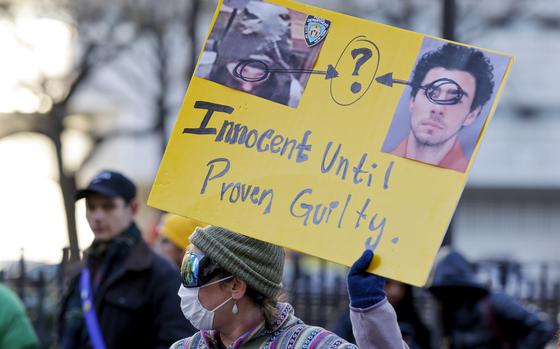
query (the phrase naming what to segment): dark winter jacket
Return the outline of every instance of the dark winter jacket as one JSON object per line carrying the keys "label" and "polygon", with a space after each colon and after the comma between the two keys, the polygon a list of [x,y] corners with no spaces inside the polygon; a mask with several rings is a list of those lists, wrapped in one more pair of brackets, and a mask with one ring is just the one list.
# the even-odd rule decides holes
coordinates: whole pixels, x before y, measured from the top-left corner
{"label": "dark winter jacket", "polygon": [[442,305],[442,320],[444,336],[444,340],[449,348],[456,349],[516,349],[543,349],[554,333],[553,325],[541,318],[537,313],[529,310],[518,301],[506,294],[492,293],[484,284],[477,280],[474,270],[468,261],[456,251],[451,251],[437,264],[430,289]]}
{"label": "dark winter jacket", "polygon": [[[131,249],[121,265],[111,269],[95,293],[94,298],[95,308],[107,349],[127,348],[144,349],[168,348],[172,343],[181,338],[192,335],[194,329],[181,313],[177,291],[180,284],[180,275],[176,267],[153,252],[144,241],[140,238]],[[63,298],[60,317],[61,324],[68,307],[69,299],[79,285],[80,276],[79,272],[71,281],[69,287]],[[63,334],[61,328],[59,334],[60,339]]]}

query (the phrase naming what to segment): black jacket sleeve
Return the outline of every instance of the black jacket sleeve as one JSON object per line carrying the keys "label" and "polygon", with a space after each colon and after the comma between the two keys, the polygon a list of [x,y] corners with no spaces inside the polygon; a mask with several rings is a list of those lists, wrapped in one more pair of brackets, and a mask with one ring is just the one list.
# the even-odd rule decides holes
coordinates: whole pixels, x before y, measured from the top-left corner
{"label": "black jacket sleeve", "polygon": [[509,338],[516,338],[516,347],[526,349],[540,349],[544,348],[554,335],[555,329],[552,324],[537,313],[528,309],[528,308],[513,298],[505,294],[493,294],[491,297],[492,306],[501,328],[507,333]]}

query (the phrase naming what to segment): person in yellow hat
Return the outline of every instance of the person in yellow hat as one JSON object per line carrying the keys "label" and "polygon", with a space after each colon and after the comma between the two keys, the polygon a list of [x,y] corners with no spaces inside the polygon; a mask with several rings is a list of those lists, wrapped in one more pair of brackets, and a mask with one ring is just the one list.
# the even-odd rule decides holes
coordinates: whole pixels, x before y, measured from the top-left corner
{"label": "person in yellow hat", "polygon": [[197,220],[168,213],[163,215],[160,225],[158,228],[158,237],[154,246],[154,250],[175,264],[180,268],[185,251],[189,243],[189,238],[192,233],[198,227],[203,227],[207,225]]}

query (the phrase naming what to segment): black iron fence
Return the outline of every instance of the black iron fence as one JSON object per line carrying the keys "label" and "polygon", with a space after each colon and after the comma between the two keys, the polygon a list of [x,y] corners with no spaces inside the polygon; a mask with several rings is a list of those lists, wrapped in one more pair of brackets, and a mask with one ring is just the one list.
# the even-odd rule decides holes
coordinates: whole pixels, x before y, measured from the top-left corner
{"label": "black iron fence", "polygon": [[488,283],[493,291],[506,293],[541,311],[549,316],[551,320],[560,325],[559,313],[560,315],[560,262],[527,262],[523,263],[510,260],[481,260],[476,262],[475,266],[481,279]]}
{"label": "black iron fence", "polygon": [[42,348],[54,348],[56,337],[56,326],[59,302],[63,283],[64,268],[67,262],[68,250],[64,249],[61,263],[54,265],[48,265],[26,261],[22,252],[20,260],[16,263],[8,263],[4,265],[0,271],[0,281],[12,288],[23,302],[27,310],[30,319],[34,327]]}
{"label": "black iron fence", "polygon": [[[292,253],[287,257],[284,285],[288,299],[295,309],[297,316],[308,323],[330,329],[334,328],[335,322],[348,306],[346,279],[347,268],[312,257]],[[0,268],[0,280],[13,289],[23,301],[42,344],[42,348],[53,348],[55,342],[56,320],[68,254],[65,249],[60,265],[45,265],[28,262],[22,257],[19,262],[7,264]],[[529,305],[539,309],[548,315],[552,321],[556,322],[560,311],[560,263],[523,263],[499,260],[486,260],[475,263],[481,280],[485,280],[493,290],[508,293]],[[429,293],[424,289],[414,289],[415,302],[422,317],[429,324],[434,324],[435,304]],[[432,328],[437,333],[438,329]]]}
{"label": "black iron fence", "polygon": [[307,323],[327,328],[333,329],[335,322],[348,307],[348,301],[346,281],[346,268],[323,260],[297,254],[291,254],[286,263],[286,269],[284,281],[284,287],[289,301],[295,309],[295,314]]}
{"label": "black iron fence", "polygon": [[[338,316],[347,309],[348,303],[346,280],[347,268],[308,256],[293,255],[287,263],[286,277],[284,283],[290,301],[294,307],[298,316],[306,322],[328,328],[333,329]],[[560,324],[560,262],[525,263],[503,260],[480,260],[474,264],[481,281],[486,283],[492,291],[506,293],[520,300],[531,308],[541,312],[556,324]],[[415,304],[421,316],[427,324],[435,324],[436,310],[436,302],[425,288],[414,288]],[[440,329],[432,328],[436,333]],[[305,268],[306,263],[312,266]],[[308,260],[315,260],[311,264]]]}

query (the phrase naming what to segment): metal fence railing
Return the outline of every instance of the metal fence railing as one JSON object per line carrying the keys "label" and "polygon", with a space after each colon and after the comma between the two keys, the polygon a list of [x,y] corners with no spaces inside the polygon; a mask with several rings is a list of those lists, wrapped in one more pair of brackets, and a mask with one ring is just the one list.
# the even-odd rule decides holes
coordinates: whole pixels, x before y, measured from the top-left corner
{"label": "metal fence railing", "polygon": [[[339,315],[347,309],[348,303],[346,280],[347,268],[310,257],[297,255],[290,258],[284,283],[290,300],[296,311],[296,315],[306,322],[331,329]],[[560,321],[560,263],[549,262],[537,263],[526,263],[498,260],[482,260],[474,263],[481,280],[488,282],[489,288],[493,291],[506,293],[520,300],[531,308],[546,314],[551,321],[558,325]],[[414,302],[422,319],[432,327],[433,332],[438,333],[436,317],[436,302],[426,289],[414,288]],[[314,268],[304,268],[307,259],[315,259]]]}
{"label": "metal fence railing", "polygon": [[[333,330],[336,321],[348,306],[346,279],[347,268],[309,256],[290,253],[286,261],[284,287],[289,302],[293,305],[297,316],[307,323]],[[65,280],[64,275],[67,264],[68,251],[64,250],[60,265],[45,265],[28,262],[22,255],[20,261],[4,265],[0,270],[0,280],[13,289],[24,302],[43,348],[53,348],[55,344],[56,322],[60,298]],[[560,310],[560,263],[522,263],[511,261],[485,260],[476,263],[477,270],[481,277],[486,280],[493,290],[507,293],[544,312],[556,323]],[[433,327],[435,323],[435,303],[429,292],[424,289],[414,289],[415,303],[422,318]],[[438,328],[432,328],[437,334]]]}
{"label": "metal fence railing", "polygon": [[23,302],[27,310],[30,319],[33,325],[40,342],[41,348],[54,348],[56,337],[56,324],[61,291],[63,286],[63,271],[66,264],[68,253],[67,249],[64,249],[62,262],[57,265],[48,265],[30,262],[26,261],[23,254],[18,262],[4,265],[0,273],[0,281],[12,288]]}

